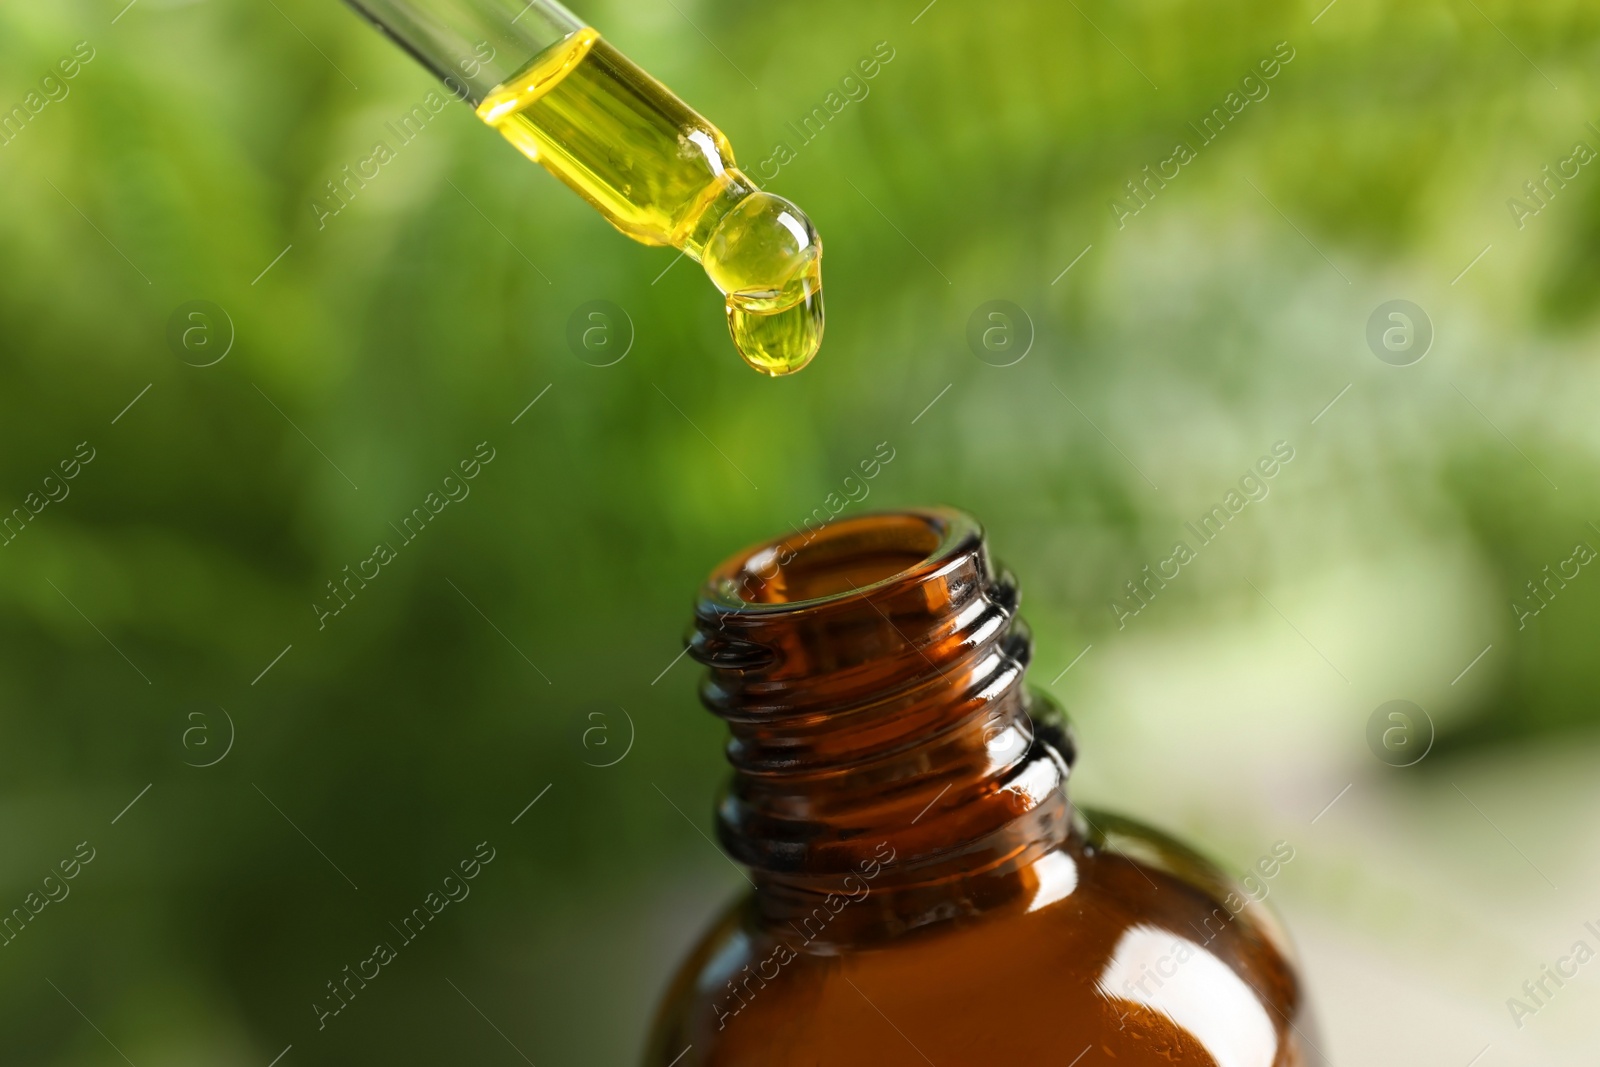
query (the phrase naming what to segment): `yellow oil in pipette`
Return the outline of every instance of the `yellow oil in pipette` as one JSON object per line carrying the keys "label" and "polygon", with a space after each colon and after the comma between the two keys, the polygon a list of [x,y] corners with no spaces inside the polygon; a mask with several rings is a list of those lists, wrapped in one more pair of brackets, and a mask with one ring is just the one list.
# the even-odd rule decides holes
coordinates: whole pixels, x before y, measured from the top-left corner
{"label": "yellow oil in pipette", "polygon": [[735,166],[731,144],[721,132],[588,27],[548,49],[486,97],[477,108],[478,116],[596,207],[618,229],[641,243],[674,246],[698,261],[725,298],[730,333],[741,356],[756,370],[774,377],[795,372],[811,361],[820,346],[824,325],[820,269],[822,242],[805,214],[785,199],[763,191]]}

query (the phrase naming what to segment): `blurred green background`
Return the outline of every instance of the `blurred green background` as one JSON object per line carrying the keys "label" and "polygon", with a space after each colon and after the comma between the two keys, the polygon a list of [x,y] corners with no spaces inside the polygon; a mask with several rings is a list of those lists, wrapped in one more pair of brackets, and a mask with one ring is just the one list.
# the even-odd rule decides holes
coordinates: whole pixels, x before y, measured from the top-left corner
{"label": "blurred green background", "polygon": [[[1082,737],[1077,795],[1174,828],[1238,867],[1285,839],[1298,849],[1273,897],[1299,936],[1336,1062],[1585,1063],[1600,986],[1587,974],[1518,1030],[1503,1003],[1600,916],[1600,788],[1595,785],[1600,580],[1585,566],[1520,627],[1514,600],[1600,534],[1597,322],[1600,166],[1590,161],[1520,221],[1506,202],[1599,138],[1600,8],[1575,1],[1040,4],[592,2],[577,11],[720,126],[751,169],[883,41],[895,58],[768,186],[805,207],[825,239],[828,329],[821,356],[794,379],[761,379],[732,353],[717,296],[695,265],[633,243],[454,104],[320,230],[310,203],[434,86],[419,67],[333,0],[9,3],[0,5],[0,107],[18,106],[80,41],[94,57],[0,149],[0,506],[41,508],[0,550],[0,909],[20,908],[82,841],[95,858],[0,951],[0,1063],[29,1065],[230,1064],[432,1063],[626,1064],[635,1060],[654,999],[701,923],[744,883],[707,841],[724,729],[695,703],[696,665],[678,656],[698,580],[730,551],[795,527],[886,441],[894,456],[848,511],[947,502],[975,513],[1022,585],[1037,644],[1033,678],[1068,704]],[[496,853],[470,890],[320,1032],[313,1003],[484,840]],[[1109,607],[1280,440],[1295,457],[1136,617]],[[324,629],[312,607],[483,441],[495,459]],[[1367,718],[1388,699],[1416,701],[1437,729],[1426,759],[1397,770],[1367,749]],[[594,299],[624,308],[636,337],[621,363],[592,367],[567,347],[568,317]],[[1368,349],[1368,317],[1393,298],[1420,305],[1436,335],[1425,359],[1393,367]],[[224,308],[236,337],[224,360],[192,367],[167,342],[173,312],[194,299]],[[969,319],[997,298],[1022,307],[1035,337],[1025,359],[1001,368],[969,349]],[[1294,56],[1210,145],[1191,130],[1282,42]],[[1182,139],[1198,156],[1130,218],[1110,204]],[[81,441],[95,458],[59,480]]]}

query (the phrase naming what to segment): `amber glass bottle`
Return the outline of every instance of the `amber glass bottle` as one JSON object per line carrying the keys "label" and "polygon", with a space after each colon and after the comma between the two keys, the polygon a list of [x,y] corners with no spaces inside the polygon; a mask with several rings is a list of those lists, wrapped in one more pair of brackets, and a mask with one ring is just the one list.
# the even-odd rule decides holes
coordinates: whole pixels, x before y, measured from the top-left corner
{"label": "amber glass bottle", "polygon": [[1320,1063],[1300,980],[1280,926],[1240,886],[1185,846],[1127,820],[1073,807],[1065,789],[1076,753],[1061,710],[1022,682],[1032,649],[1012,576],[993,567],[978,523],[958,511],[934,510],[864,516],[770,542],[736,555],[713,571],[698,600],[692,654],[709,668],[701,699],[730,725],[733,778],[716,812],[719,839],[756,887],[721,916],[682,965],[662,1005],[646,1050],[645,1067],[1143,1067],[1292,1067]]}

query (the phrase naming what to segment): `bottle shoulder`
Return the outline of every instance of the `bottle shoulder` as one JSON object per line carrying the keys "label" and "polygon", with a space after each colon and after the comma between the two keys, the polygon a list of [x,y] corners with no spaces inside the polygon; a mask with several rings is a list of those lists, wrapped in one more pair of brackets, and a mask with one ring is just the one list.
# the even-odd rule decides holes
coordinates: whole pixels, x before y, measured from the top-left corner
{"label": "bottle shoulder", "polygon": [[1270,914],[1221,869],[1168,835],[1119,816],[1089,810],[1063,845],[1020,873],[1024,890],[1013,904],[975,914],[954,907],[951,918],[860,946],[807,938],[807,928],[772,929],[762,924],[750,896],[737,901],[713,924],[669,991],[646,1057],[647,1067],[710,1065],[729,1067],[879,1064],[905,1058],[913,1045],[942,1066],[1066,1062],[1091,1043],[1101,1045],[1125,1064],[1287,1066],[1311,1063],[1303,992],[1281,930]]}
{"label": "bottle shoulder", "polygon": [[1081,806],[1074,810],[1083,827],[1080,835],[1088,847],[1162,873],[1211,902],[1211,916],[1220,911],[1234,919],[1242,935],[1259,940],[1278,955],[1293,962],[1295,953],[1285,927],[1266,903],[1274,881],[1297,853],[1287,841],[1276,841],[1246,872],[1236,875],[1180,839],[1138,820],[1100,809]]}

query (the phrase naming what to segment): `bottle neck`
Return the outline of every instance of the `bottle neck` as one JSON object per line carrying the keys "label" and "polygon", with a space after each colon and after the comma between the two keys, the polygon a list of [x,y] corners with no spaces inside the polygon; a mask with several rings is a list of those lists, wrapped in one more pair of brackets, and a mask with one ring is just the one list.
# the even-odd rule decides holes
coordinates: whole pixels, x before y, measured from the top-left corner
{"label": "bottle neck", "polygon": [[780,924],[814,912],[819,897],[878,900],[871,908],[840,908],[829,937],[864,936],[870,927],[907,927],[951,912],[982,909],[1037,889],[1030,867],[1064,840],[1071,820],[1066,788],[1071,744],[1034,721],[1060,714],[1023,686],[1032,640],[1019,617],[1017,585],[991,564],[980,526],[962,513],[942,510],[867,516],[835,523],[745,551],[714,570],[697,605],[692,654],[710,669],[700,694],[705,705],[729,724],[733,778],[717,810],[719,836],[729,855],[752,870],[761,915]]}

